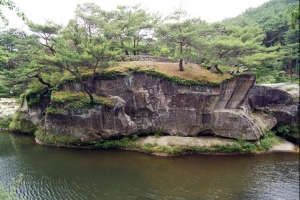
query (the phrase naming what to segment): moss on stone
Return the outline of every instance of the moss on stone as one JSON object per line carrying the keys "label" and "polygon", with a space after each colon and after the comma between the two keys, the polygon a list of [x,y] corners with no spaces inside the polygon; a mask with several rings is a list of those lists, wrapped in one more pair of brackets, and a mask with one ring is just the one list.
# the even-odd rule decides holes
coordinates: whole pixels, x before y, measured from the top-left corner
{"label": "moss on stone", "polygon": [[[96,72],[96,76],[95,77],[99,79],[109,80],[114,79],[118,76],[116,75],[120,75],[124,74],[124,73],[118,70],[108,69],[107,70],[103,70]],[[65,75],[60,82],[59,85],[61,85],[68,82],[78,82],[78,80],[75,76],[71,75]],[[94,76],[94,72],[92,70],[88,70],[88,69],[84,71],[83,70],[81,77],[84,80],[89,80]]]}
{"label": "moss on stone", "polygon": [[129,149],[141,151],[146,153],[166,155],[179,155],[189,153],[207,153],[242,154],[258,154],[263,153],[267,151],[272,147],[280,141],[272,134],[267,134],[267,136],[262,138],[259,142],[248,142],[242,139],[238,140],[232,144],[222,144],[203,146],[178,146],[160,145],[149,143],[141,143],[140,140],[136,134],[130,137],[125,137],[118,139],[101,141],[103,140],[92,140],[83,142],[73,137],[69,134],[65,133],[46,133],[42,130],[38,130],[35,134],[39,140],[50,144],[59,146],[83,148],[91,149],[95,148],[99,149],[110,149],[112,148]]}
{"label": "moss on stone", "polygon": [[34,133],[36,129],[36,125],[35,125],[29,120],[25,118],[24,114],[20,112],[16,112],[12,119],[12,121],[9,126],[10,129],[15,132],[23,133],[32,134]]}
{"label": "moss on stone", "polygon": [[58,146],[63,145],[73,145],[77,146],[80,145],[81,141],[77,138],[76,138],[71,135],[67,133],[61,133],[63,132],[57,133],[47,132],[41,127],[39,127],[34,133],[37,139],[43,142],[51,144]]}
{"label": "moss on stone", "polygon": [[111,108],[114,106],[113,102],[109,99],[108,98],[95,95],[93,95],[94,99],[93,103],[90,102],[90,99],[88,95],[84,93],[80,92],[81,93],[72,93],[68,91],[53,91],[51,97],[51,106],[47,108],[47,113],[57,114],[62,112],[65,110],[75,110],[87,108],[91,108],[96,105],[102,105],[106,107]]}
{"label": "moss on stone", "polygon": [[[159,65],[159,63],[155,63],[155,66],[143,66],[139,64],[131,63],[133,64],[129,64],[125,65],[121,63],[116,67],[111,68],[99,71],[96,74],[96,78],[102,80],[108,80],[115,79],[119,75],[125,75],[129,73],[144,73],[156,77],[170,81],[176,83],[184,85],[202,85],[217,86],[221,84],[225,81],[234,78],[234,76],[228,75],[218,75],[205,71],[205,73],[208,73],[207,76],[203,76],[203,78],[199,77],[195,77],[195,75],[193,71],[194,67],[190,67],[188,71],[186,72],[174,73],[177,75],[173,75],[165,70],[160,70],[164,67]],[[76,77],[69,75],[62,79],[60,85],[61,85],[67,82],[76,82],[78,81]],[[93,73],[91,70],[81,71],[82,75],[82,78],[88,80],[93,77]],[[212,75],[212,78],[207,77]]]}
{"label": "moss on stone", "polygon": [[3,119],[0,119],[0,129],[5,128],[3,129],[9,128],[10,123],[12,122],[12,118],[11,117],[7,117]]}
{"label": "moss on stone", "polygon": [[47,93],[48,89],[43,85],[39,83],[34,83],[34,82],[30,84],[29,89],[26,90],[21,96],[22,100],[24,98],[26,98],[27,104],[29,107],[35,105],[37,105],[42,100],[42,96],[46,93]]}

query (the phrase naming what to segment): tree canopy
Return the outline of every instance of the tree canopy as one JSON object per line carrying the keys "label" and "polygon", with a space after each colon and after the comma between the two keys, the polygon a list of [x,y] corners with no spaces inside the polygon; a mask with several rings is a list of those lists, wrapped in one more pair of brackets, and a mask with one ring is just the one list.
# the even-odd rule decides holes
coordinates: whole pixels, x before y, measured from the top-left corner
{"label": "tree canopy", "polygon": [[[66,27],[47,20],[43,25],[32,22],[27,23],[31,31],[29,33],[16,29],[0,30],[0,95],[18,95],[24,91],[28,85],[39,85],[40,89],[51,91],[58,85],[62,78],[72,76],[82,85],[83,91],[89,95],[91,102],[93,102],[93,97],[89,90],[88,86],[99,71],[110,66],[118,61],[126,61],[130,55],[138,55],[167,56],[169,60],[179,63],[179,72],[184,70],[184,63],[193,62],[199,64],[199,67],[210,69],[215,73],[238,73],[242,71],[249,71],[257,74],[257,79],[259,83],[265,82],[269,83],[283,81],[294,81],[299,80],[299,26],[299,6],[295,0],[272,0],[257,8],[250,8],[239,16],[216,23],[208,23],[198,18],[190,18],[183,8],[176,9],[162,20],[160,13],[152,13],[138,5],[124,6],[118,6],[113,10],[107,11],[93,3],[86,3],[77,6],[74,18],[70,20]],[[25,15],[21,12],[11,0],[2,0],[0,4],[9,8],[25,19]],[[5,24],[7,19],[0,12],[0,17]]]}

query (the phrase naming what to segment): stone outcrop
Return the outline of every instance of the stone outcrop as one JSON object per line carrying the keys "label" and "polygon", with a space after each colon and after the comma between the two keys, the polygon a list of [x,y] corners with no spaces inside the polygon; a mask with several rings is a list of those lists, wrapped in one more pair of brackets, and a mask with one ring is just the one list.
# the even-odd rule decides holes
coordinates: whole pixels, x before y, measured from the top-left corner
{"label": "stone outcrop", "polygon": [[41,123],[45,114],[45,110],[49,104],[50,102],[50,98],[49,94],[43,96],[38,104],[28,107],[27,103],[26,98],[24,98],[20,105],[19,109],[16,111],[16,115],[12,118],[12,122],[10,125],[10,130],[14,132],[20,133],[33,134],[36,130],[37,126]]}
{"label": "stone outcrop", "polygon": [[16,111],[19,107],[18,104],[15,99],[9,98],[0,98],[0,120],[3,119],[7,118],[8,117],[12,117]]}
{"label": "stone outcrop", "polygon": [[256,85],[250,90],[249,99],[249,104],[252,109],[260,111],[268,112],[276,118],[278,125],[291,125],[295,126],[295,125],[299,124],[299,112],[298,108],[299,102],[299,97],[293,95],[283,90],[267,86],[261,85]]}
{"label": "stone outcrop", "polygon": [[[103,106],[95,106],[94,108],[75,110],[65,110],[64,112],[56,114],[50,113],[46,114],[43,130],[47,133],[60,133],[70,135],[83,141],[88,141],[94,139],[103,140],[123,136],[129,136],[136,133],[146,135],[153,134],[157,132],[168,135],[191,136],[212,135],[216,136],[236,139],[243,138],[247,140],[258,140],[263,134],[263,130],[268,127],[273,127],[276,123],[275,118],[266,114],[262,115],[252,114],[248,110],[247,102],[250,89],[253,87],[255,80],[255,75],[249,74],[245,74],[226,81],[219,86],[187,86],[178,84],[142,73],[136,73],[126,76],[118,76],[114,79],[110,80],[95,80],[89,87],[90,91],[94,94],[107,97],[114,101],[114,108],[110,109]],[[70,91],[74,93],[81,91],[80,83],[68,82],[62,86],[62,90]]]}

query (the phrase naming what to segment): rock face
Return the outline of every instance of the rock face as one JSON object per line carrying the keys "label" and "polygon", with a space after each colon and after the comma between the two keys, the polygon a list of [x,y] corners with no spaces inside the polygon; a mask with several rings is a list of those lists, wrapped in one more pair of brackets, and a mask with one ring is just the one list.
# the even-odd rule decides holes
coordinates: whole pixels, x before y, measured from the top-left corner
{"label": "rock face", "polygon": [[5,118],[8,117],[12,117],[13,115],[19,107],[18,104],[15,99],[9,98],[0,98],[0,120]]}
{"label": "rock face", "polygon": [[255,85],[251,90],[249,96],[249,104],[253,110],[257,110],[270,112],[276,119],[279,125],[297,125],[299,122],[299,112],[298,108],[299,100],[299,96],[294,96],[283,90],[266,86],[260,85]]}
{"label": "rock face", "polygon": [[[190,136],[212,135],[216,136],[236,139],[241,138],[248,140],[258,140],[263,134],[263,128],[272,127],[276,124],[276,119],[268,115],[254,115],[249,113],[247,103],[249,91],[253,87],[255,80],[255,75],[249,74],[245,74],[226,81],[219,86],[187,86],[181,85],[162,79],[141,73],[135,73],[129,76],[118,76],[112,80],[96,80],[88,87],[92,93],[102,96],[106,96],[113,100],[115,105],[113,109],[109,109],[102,106],[97,106],[91,109],[83,109],[74,111],[68,110],[58,114],[46,114],[44,129],[48,133],[60,133],[70,135],[85,141],[93,139],[97,139],[101,140],[121,136],[128,136],[136,133],[146,135],[152,134],[158,132],[169,135]],[[68,82],[63,85],[62,90],[70,91],[74,93],[81,91],[80,83]]]}
{"label": "rock face", "polygon": [[26,98],[24,98],[24,99],[20,106],[18,110],[15,110],[16,114],[12,119],[12,123],[10,125],[10,130],[17,133],[34,134],[38,125],[39,125],[45,113],[45,109],[46,109],[50,102],[50,96],[44,95],[46,96],[43,96],[40,102],[36,105],[28,107],[27,104]]}

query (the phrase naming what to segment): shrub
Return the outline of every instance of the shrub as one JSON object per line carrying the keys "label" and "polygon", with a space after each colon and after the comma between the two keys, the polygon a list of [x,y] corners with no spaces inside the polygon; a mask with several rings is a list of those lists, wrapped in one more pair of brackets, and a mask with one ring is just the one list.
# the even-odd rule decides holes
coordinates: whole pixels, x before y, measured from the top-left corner
{"label": "shrub", "polygon": [[38,104],[41,100],[42,95],[47,91],[47,87],[46,89],[45,86],[36,80],[35,79],[29,84],[28,89],[25,93],[25,97],[27,102],[27,105],[30,106]]}
{"label": "shrub", "polygon": [[277,127],[277,132],[283,135],[284,135],[288,134],[291,130],[291,127],[284,125]]}
{"label": "shrub", "polygon": [[153,147],[150,143],[147,143],[141,146],[142,151],[143,150],[150,153],[153,152],[154,152],[154,148]]}
{"label": "shrub", "polygon": [[262,139],[260,139],[260,143],[262,147],[266,150],[267,150],[273,146],[276,141],[277,141],[275,137],[275,133],[273,132],[269,129],[265,130],[265,131],[264,135]]}
{"label": "shrub", "polygon": [[60,112],[64,109],[72,110],[76,110],[86,108],[90,108],[94,106],[95,105],[102,105],[106,107],[112,108],[114,105],[110,99],[104,97],[93,95],[94,99],[94,100],[93,104],[91,104],[89,96],[86,94],[81,92],[79,93],[73,93],[66,91],[59,91],[55,92],[52,92],[51,98],[52,104],[57,104],[63,107],[63,108],[59,109],[55,108],[52,105],[51,107],[47,109],[47,113],[51,113],[56,114]]}
{"label": "shrub", "polygon": [[7,118],[3,118],[5,119],[0,120],[0,129],[3,128],[9,128],[10,123],[12,122],[12,118],[8,117]]}
{"label": "shrub", "polygon": [[132,136],[131,140],[134,141],[138,140],[138,136],[139,135],[136,134],[132,135]]}

